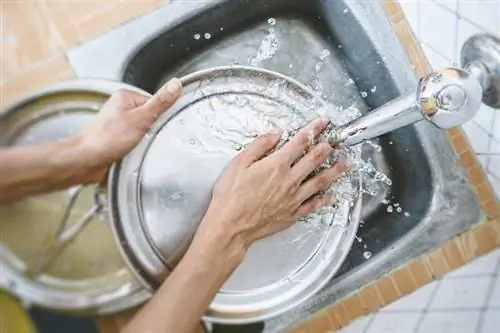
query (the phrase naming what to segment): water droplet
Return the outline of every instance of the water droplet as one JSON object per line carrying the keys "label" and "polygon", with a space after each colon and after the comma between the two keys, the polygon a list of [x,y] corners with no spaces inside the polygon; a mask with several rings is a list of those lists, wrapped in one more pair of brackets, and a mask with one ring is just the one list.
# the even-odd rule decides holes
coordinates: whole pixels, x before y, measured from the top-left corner
{"label": "water droplet", "polygon": [[377,89],[377,88],[378,87],[374,86],[369,90],[373,93],[375,93]]}
{"label": "water droplet", "polygon": [[397,207],[396,210],[396,212],[401,213],[402,212],[402,208],[401,207]]}
{"label": "water droplet", "polygon": [[392,213],[393,211],[393,206],[389,205],[387,207],[387,212]]}
{"label": "water droplet", "polygon": [[340,43],[337,47],[340,49],[343,47]]}
{"label": "water droplet", "polygon": [[195,143],[196,143],[194,139],[190,139],[189,142],[191,145],[195,145]]}
{"label": "water droplet", "polygon": [[211,34],[207,32],[207,33],[204,34],[204,38],[208,40],[209,39],[211,38]]}
{"label": "water droplet", "polygon": [[364,99],[365,98],[367,97],[367,93],[365,91],[361,91],[361,95]]}
{"label": "water droplet", "polygon": [[349,11],[346,7],[343,11],[343,13],[348,13]]}
{"label": "water droplet", "polygon": [[293,64],[289,64],[289,68],[293,68]]}
{"label": "water droplet", "polygon": [[363,244],[363,248],[366,249],[367,249],[367,245],[365,244]]}
{"label": "water droplet", "polygon": [[389,145],[393,145],[393,141],[389,141],[389,143],[388,141]]}
{"label": "water droplet", "polygon": [[409,217],[411,214],[408,212],[404,212],[404,216],[407,217]]}
{"label": "water droplet", "polygon": [[138,169],[137,169],[133,171],[132,174],[133,177],[137,177],[139,174]]}
{"label": "water droplet", "polygon": [[392,205],[395,207],[399,207],[399,203],[397,202]]}
{"label": "water droplet", "polygon": [[271,25],[275,25],[276,24],[276,20],[273,18],[269,18],[267,21],[267,23]]}
{"label": "water droplet", "polygon": [[221,31],[224,31],[224,28],[222,27],[221,26],[219,30]]}
{"label": "water droplet", "polygon": [[201,35],[197,33],[197,34],[194,35],[194,39],[197,40],[199,40],[201,37]]}
{"label": "water droplet", "polygon": [[369,251],[365,251],[363,254],[364,259],[368,260],[369,259],[372,257],[372,253]]}

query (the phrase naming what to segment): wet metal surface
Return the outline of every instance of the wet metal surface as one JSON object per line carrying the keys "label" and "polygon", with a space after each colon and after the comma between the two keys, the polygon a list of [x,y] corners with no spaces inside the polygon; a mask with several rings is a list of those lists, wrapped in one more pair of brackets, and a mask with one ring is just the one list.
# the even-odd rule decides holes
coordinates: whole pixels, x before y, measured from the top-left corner
{"label": "wet metal surface", "polygon": [[[205,3],[173,3],[134,21],[90,43],[69,52],[70,62],[79,76],[105,76],[111,78],[122,78],[127,82],[152,92],[167,78],[216,65],[244,64],[255,65],[282,72],[313,88],[331,104],[347,110],[352,106],[365,113],[417,87],[412,69],[382,6],[378,2],[324,1],[256,1],[234,0]],[[364,156],[371,159],[373,166],[392,180],[391,185],[374,189],[375,195],[365,195],[364,222],[358,233],[358,238],[338,275],[322,291],[297,308],[266,322],[263,332],[278,332],[339,299],[412,258],[434,247],[480,220],[482,215],[445,134],[428,123],[420,123],[385,135],[372,145],[364,145]]]}

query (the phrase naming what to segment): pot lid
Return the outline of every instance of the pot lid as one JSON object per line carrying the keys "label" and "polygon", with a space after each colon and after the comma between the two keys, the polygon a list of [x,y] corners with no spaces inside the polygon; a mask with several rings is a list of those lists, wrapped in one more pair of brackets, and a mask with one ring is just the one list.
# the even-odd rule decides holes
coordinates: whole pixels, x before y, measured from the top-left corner
{"label": "pot lid", "polygon": [[[15,295],[28,304],[33,303],[43,307],[62,311],[83,312],[90,314],[103,314],[121,311],[144,302],[151,295],[134,277],[123,260],[114,238],[103,202],[106,198],[105,190],[96,185],[73,187],[67,190],[32,196],[10,203],[0,205],[0,287]],[[100,109],[112,92],[119,89],[140,90],[122,83],[99,80],[75,80],[50,86],[25,97],[0,113],[0,146],[18,147],[52,141],[77,133]],[[29,242],[21,241],[29,234]]]}
{"label": "pot lid", "polygon": [[[130,154],[112,168],[109,180],[111,208],[115,230],[129,264],[144,284],[152,288],[158,287],[183,256],[208,206],[214,184],[229,161],[253,140],[255,136],[268,131],[277,126],[284,130],[282,142],[318,116],[329,114],[334,111],[298,82],[277,73],[252,67],[231,66],[204,70],[182,78],[184,90],[180,100],[154,123],[149,132]],[[340,265],[352,242],[359,218],[360,197],[356,195],[360,178],[351,177],[340,180],[344,197],[335,209],[331,207],[309,216],[285,231],[258,241],[250,248],[244,260],[220,290],[212,304],[206,318],[218,322],[250,322],[274,315],[301,301],[324,284]]]}

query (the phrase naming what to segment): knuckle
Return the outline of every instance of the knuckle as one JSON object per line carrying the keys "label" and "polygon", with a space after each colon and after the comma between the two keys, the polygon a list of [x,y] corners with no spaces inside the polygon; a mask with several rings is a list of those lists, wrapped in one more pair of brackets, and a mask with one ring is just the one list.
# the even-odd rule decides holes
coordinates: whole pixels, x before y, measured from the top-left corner
{"label": "knuckle", "polygon": [[325,173],[324,173],[317,176],[317,184],[319,188],[324,188],[329,186],[331,181],[330,177]]}

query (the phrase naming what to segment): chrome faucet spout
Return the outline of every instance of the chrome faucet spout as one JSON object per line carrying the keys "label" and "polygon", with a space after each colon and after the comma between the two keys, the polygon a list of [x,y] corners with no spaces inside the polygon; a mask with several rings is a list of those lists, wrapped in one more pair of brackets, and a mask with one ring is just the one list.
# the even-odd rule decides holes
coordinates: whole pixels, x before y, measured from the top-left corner
{"label": "chrome faucet spout", "polygon": [[490,35],[477,35],[470,38],[464,45],[462,49],[462,68],[447,68],[430,73],[420,80],[416,91],[406,94],[342,126],[335,128],[329,135],[329,140],[332,145],[342,144],[347,145],[354,145],[377,137],[397,129],[425,119],[442,129],[448,129],[466,123],[474,118],[483,102],[493,107],[500,108],[500,40]]}

